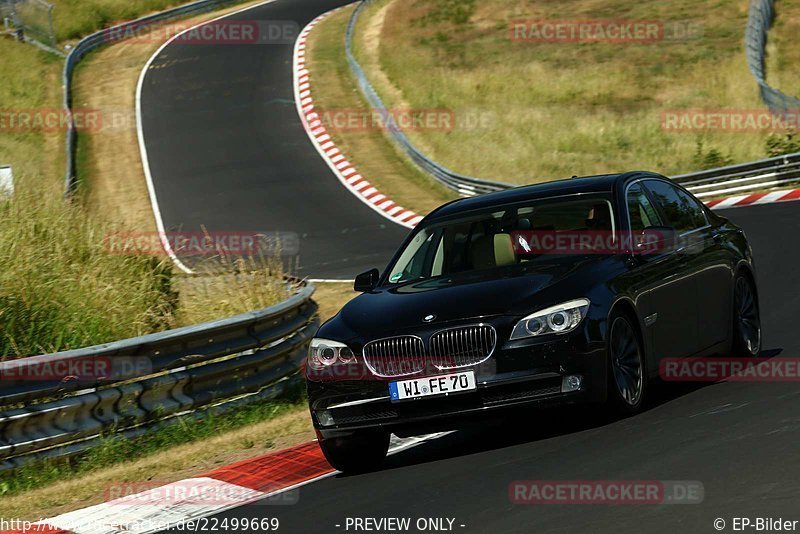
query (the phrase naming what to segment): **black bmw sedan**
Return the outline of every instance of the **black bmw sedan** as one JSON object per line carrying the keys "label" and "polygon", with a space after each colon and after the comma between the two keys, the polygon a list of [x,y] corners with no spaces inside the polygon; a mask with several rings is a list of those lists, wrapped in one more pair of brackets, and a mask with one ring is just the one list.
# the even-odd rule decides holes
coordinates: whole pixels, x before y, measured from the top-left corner
{"label": "black bmw sedan", "polygon": [[377,269],[358,275],[354,288],[362,293],[320,328],[311,344],[305,370],[310,410],[323,452],[334,467],[345,472],[373,469],[387,453],[390,433],[405,436],[457,427],[468,416],[478,416],[511,406],[585,402],[604,403],[629,415],[641,409],[651,381],[665,360],[710,355],[757,356],[760,349],[761,333],[752,251],[742,230],[707,208],[689,192],[662,176],[644,171],[557,181],[454,201],[435,210],[419,223],[381,274]]}

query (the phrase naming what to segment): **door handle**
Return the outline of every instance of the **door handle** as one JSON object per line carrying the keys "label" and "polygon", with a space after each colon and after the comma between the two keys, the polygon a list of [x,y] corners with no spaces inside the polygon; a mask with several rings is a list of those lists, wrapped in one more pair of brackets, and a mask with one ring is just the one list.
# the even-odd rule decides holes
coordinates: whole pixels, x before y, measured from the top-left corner
{"label": "door handle", "polygon": [[716,232],[712,234],[712,238],[715,243],[719,243],[723,241],[725,235],[721,232]]}

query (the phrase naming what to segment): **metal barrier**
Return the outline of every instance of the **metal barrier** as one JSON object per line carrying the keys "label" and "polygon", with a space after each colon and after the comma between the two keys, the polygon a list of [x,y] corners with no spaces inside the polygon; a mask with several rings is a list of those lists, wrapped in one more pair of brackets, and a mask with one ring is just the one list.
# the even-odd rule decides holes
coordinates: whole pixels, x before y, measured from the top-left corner
{"label": "metal barrier", "polygon": [[199,0],[194,2],[98,31],[82,39],[71,51],[67,57],[64,67],[62,81],[64,88],[64,97],[63,104],[68,120],[66,136],[66,161],[65,194],[67,198],[71,197],[77,186],[77,180],[75,163],[76,147],[76,129],[71,111],[72,103],[72,74],[77,63],[89,52],[105,44],[118,41],[125,35],[135,34],[134,30],[138,30],[149,25],[161,23],[190,15],[194,15],[215,9],[225,4],[233,3],[238,0]]}
{"label": "metal barrier", "polygon": [[51,47],[56,45],[56,37],[53,22],[53,13],[54,5],[44,0],[8,0],[0,2],[0,17],[9,17],[15,29],[22,31],[24,35],[34,42],[39,42]]}
{"label": "metal barrier", "polygon": [[[711,197],[757,189],[768,188],[800,182],[800,152],[789,155],[736,165],[675,176],[671,178],[684,186],[700,198]],[[394,123],[382,100],[368,80],[364,71],[352,52],[352,41],[356,24],[362,11],[373,0],[362,0],[351,15],[346,32],[346,56],[352,72],[364,97],[372,108],[383,116],[391,136],[409,158],[440,183],[464,196],[486,193],[511,188],[515,185],[469,177],[453,172],[422,154]],[[800,108],[800,100],[789,97],[767,85],[764,79],[764,48],[766,44],[766,34],[773,17],[772,0],[752,0],[746,35],[746,46],[748,65],[759,83],[762,97],[774,113],[793,109],[796,114]]]}
{"label": "metal barrier", "polygon": [[0,471],[12,469],[31,459],[70,456],[88,449],[110,432],[131,437],[168,423],[183,415],[199,415],[205,411],[222,412],[245,403],[278,395],[291,377],[298,375],[308,344],[318,328],[317,305],[311,300],[314,285],[304,284],[288,299],[272,307],[226,319],[73,351],[0,362]]}
{"label": "metal barrier", "polygon": [[419,150],[397,126],[383,102],[368,80],[364,71],[354,56],[352,49],[352,40],[356,23],[362,10],[371,1],[365,0],[356,7],[348,23],[346,34],[346,56],[351,69],[357,80],[360,90],[372,108],[381,115],[393,140],[400,146],[403,151],[413,162],[443,185],[463,196],[470,196],[508,189],[514,185],[471,177],[456,173],[439,164],[426,156]]}
{"label": "metal barrier", "polygon": [[748,66],[759,86],[760,94],[762,100],[774,114],[778,115],[790,112],[796,115],[800,110],[800,99],[791,97],[772,87],[766,81],[765,62],[767,35],[774,17],[774,7],[773,0],[752,0],[749,7],[748,20],[745,35],[745,48]]}
{"label": "metal barrier", "polygon": [[670,178],[685,187],[699,198],[709,197],[716,197],[761,189],[777,187],[800,182],[800,152],[788,155],[752,162],[675,176]]}
{"label": "metal barrier", "polygon": [[[308,344],[319,324],[311,285],[304,285],[290,299],[269,308],[222,320],[73,351],[0,362],[0,471],[11,469],[33,458],[71,456],[95,445],[107,432],[133,437],[175,420],[179,416],[199,416],[206,412],[221,412],[256,399],[274,397],[284,389],[287,379],[298,374]],[[786,184],[800,179],[800,153],[672,177],[701,198]],[[64,106],[69,115],[72,101],[71,78],[75,65],[90,51],[134,29],[219,7],[234,0],[202,0],[94,33],[79,42],[69,55],[64,68]],[[771,16],[771,0],[753,0],[748,28],[748,63],[759,81],[765,101],[783,111],[800,103],[767,86],[763,76],[763,52]],[[512,185],[456,174],[422,154],[396,126],[390,128],[392,136],[412,160],[444,185],[466,196],[508,189]],[[362,2],[355,10],[347,27],[346,56],[362,91],[371,106],[384,115],[391,127],[391,117],[352,53],[352,38],[357,19],[366,2]],[[55,368],[76,369],[84,361],[109,363],[110,374],[46,376]],[[75,190],[75,127],[71,119],[67,136],[66,196]]]}

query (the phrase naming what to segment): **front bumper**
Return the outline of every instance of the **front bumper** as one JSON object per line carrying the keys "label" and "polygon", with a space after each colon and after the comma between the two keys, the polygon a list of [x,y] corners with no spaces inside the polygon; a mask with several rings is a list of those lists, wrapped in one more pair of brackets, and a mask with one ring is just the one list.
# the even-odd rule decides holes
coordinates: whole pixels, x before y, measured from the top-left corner
{"label": "front bumper", "polygon": [[[606,397],[607,367],[604,343],[590,341],[582,335],[557,337],[550,340],[509,342],[498,348],[489,360],[476,366],[437,373],[445,374],[473,369],[476,375],[477,391],[394,402],[390,401],[388,382],[418,377],[408,376],[387,379],[365,376],[352,379],[344,375],[338,380],[307,380],[309,404],[314,425],[324,439],[348,435],[360,430],[381,429],[401,435],[410,435],[458,428],[474,418],[495,413],[497,409],[526,405],[565,404],[583,402],[602,402]],[[564,378],[579,375],[582,384],[578,390],[567,391]]]}

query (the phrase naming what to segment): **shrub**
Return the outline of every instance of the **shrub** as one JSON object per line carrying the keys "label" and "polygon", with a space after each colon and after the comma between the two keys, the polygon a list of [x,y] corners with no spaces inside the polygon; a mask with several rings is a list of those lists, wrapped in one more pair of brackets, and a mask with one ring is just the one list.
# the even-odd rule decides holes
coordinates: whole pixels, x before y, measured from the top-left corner
{"label": "shrub", "polygon": [[693,165],[699,170],[713,169],[714,168],[721,167],[733,164],[733,159],[728,155],[723,154],[721,151],[715,148],[704,149],[704,144],[702,141],[698,141],[696,145],[696,150],[692,159]]}
{"label": "shrub", "polygon": [[766,145],[767,157],[775,157],[800,152],[800,138],[797,137],[797,132],[793,131],[784,134],[772,133],[769,134],[765,141]]}

